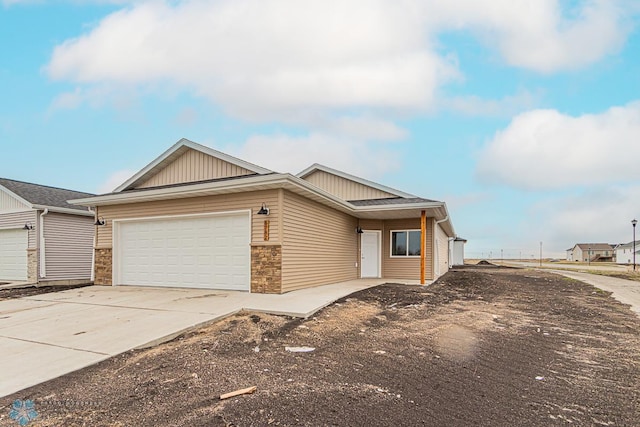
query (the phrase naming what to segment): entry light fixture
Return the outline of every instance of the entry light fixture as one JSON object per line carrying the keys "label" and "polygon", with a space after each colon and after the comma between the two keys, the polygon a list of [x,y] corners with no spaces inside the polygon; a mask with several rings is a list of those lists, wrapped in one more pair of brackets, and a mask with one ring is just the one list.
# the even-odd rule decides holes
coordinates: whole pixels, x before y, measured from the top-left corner
{"label": "entry light fixture", "polygon": [[362,234],[363,232],[363,230],[359,225],[356,229],[356,233],[358,234]]}
{"label": "entry light fixture", "polygon": [[104,218],[100,216],[100,217],[97,218],[94,224],[96,226],[102,226],[106,225],[106,222]]}
{"label": "entry light fixture", "polygon": [[269,215],[270,210],[267,208],[265,203],[262,203],[261,207],[257,213],[259,215]]}
{"label": "entry light fixture", "polygon": [[34,228],[34,227],[30,222],[26,222],[23,228],[23,230],[33,230]]}

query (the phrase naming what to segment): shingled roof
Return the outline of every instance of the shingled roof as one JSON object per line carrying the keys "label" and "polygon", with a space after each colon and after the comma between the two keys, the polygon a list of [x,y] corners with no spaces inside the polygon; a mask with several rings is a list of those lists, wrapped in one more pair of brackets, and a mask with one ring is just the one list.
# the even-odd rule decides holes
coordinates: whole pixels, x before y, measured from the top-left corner
{"label": "shingled roof", "polygon": [[410,198],[397,197],[397,198],[370,199],[362,200],[351,200],[348,202],[355,206],[371,206],[394,205],[398,205],[420,203],[428,203],[432,202],[437,203],[437,201],[428,199],[420,198],[416,197]]}
{"label": "shingled roof", "polygon": [[86,207],[68,204],[67,200],[90,197],[95,195],[94,194],[41,185],[19,181],[4,178],[0,178],[0,185],[24,200],[33,206],[42,207],[70,209],[81,211],[87,211]]}
{"label": "shingled roof", "polygon": [[575,246],[578,246],[582,251],[591,249],[593,251],[600,251],[605,250],[603,251],[612,250],[613,246],[609,244],[603,243],[580,243]]}

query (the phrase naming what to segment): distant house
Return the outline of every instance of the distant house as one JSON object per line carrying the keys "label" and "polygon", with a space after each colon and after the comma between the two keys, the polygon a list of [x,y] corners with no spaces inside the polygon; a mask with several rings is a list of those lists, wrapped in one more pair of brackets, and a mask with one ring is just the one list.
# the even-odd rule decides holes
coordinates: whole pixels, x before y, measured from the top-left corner
{"label": "distant house", "polygon": [[568,248],[570,249],[566,249],[566,260],[569,261],[574,261],[573,256],[573,248]]}
{"label": "distant house", "polygon": [[567,260],[573,261],[590,262],[613,262],[615,254],[614,246],[604,243],[578,243],[572,248],[567,250]]}
{"label": "distant house", "polygon": [[[634,242],[628,242],[630,243],[622,244],[618,245],[615,249],[615,256],[617,264],[633,264],[633,250]],[[636,255],[636,263],[640,263],[640,241],[635,241]]]}
{"label": "distant house", "polygon": [[456,238],[452,240],[451,247],[452,251],[451,258],[452,266],[464,265],[464,246],[468,240],[458,237]]}
{"label": "distant house", "polygon": [[0,282],[66,282],[90,282],[92,270],[93,238],[95,233],[94,216],[87,208],[68,204],[66,200],[92,196],[86,193],[0,178]]}

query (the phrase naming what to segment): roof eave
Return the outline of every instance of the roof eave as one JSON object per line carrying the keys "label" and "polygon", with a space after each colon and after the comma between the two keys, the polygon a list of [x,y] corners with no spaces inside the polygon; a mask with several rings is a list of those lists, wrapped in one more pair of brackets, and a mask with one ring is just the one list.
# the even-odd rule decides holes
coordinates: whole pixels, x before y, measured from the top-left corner
{"label": "roof eave", "polygon": [[273,184],[282,181],[286,174],[272,174],[270,175],[260,175],[240,178],[236,180],[231,181],[200,183],[186,186],[181,186],[150,189],[142,191],[112,193],[95,197],[71,200],[69,202],[70,204],[90,207],[97,206],[122,204],[136,202],[142,202],[167,199],[178,196],[181,198],[194,197],[210,194],[214,194],[221,191],[240,190],[250,191],[261,184]]}
{"label": "roof eave", "polygon": [[82,216],[93,217],[94,215],[92,212],[78,209],[68,208],[57,207],[44,205],[33,205],[32,208],[34,209],[41,210],[48,209],[48,211],[53,212],[60,213],[77,215]]}
{"label": "roof eave", "polygon": [[379,216],[392,218],[395,211],[401,217],[402,212],[407,214],[428,210],[432,216],[438,220],[447,219],[444,224],[451,236],[456,235],[450,222],[445,202],[435,202],[370,206],[355,206],[313,185],[301,178],[288,174],[269,174],[238,178],[237,180],[202,183],[186,186],[170,187],[123,193],[113,193],[89,198],[70,200],[70,204],[90,207],[163,200],[179,197],[183,198],[239,192],[283,188],[304,196],[319,203],[330,206],[347,214],[362,218]]}

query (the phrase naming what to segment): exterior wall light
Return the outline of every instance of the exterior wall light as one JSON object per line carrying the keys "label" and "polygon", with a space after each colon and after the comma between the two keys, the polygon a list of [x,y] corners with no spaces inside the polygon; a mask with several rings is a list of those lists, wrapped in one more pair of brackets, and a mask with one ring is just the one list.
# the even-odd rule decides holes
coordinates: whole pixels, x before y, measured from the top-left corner
{"label": "exterior wall light", "polygon": [[33,230],[34,228],[34,227],[30,222],[26,222],[23,228],[21,229],[26,230]]}
{"label": "exterior wall light", "polygon": [[94,225],[97,226],[102,226],[106,225],[106,220],[102,217],[98,217],[95,222]]}
{"label": "exterior wall light", "polygon": [[261,207],[257,213],[259,215],[269,215],[270,211],[269,208],[267,208],[265,203],[262,203]]}

